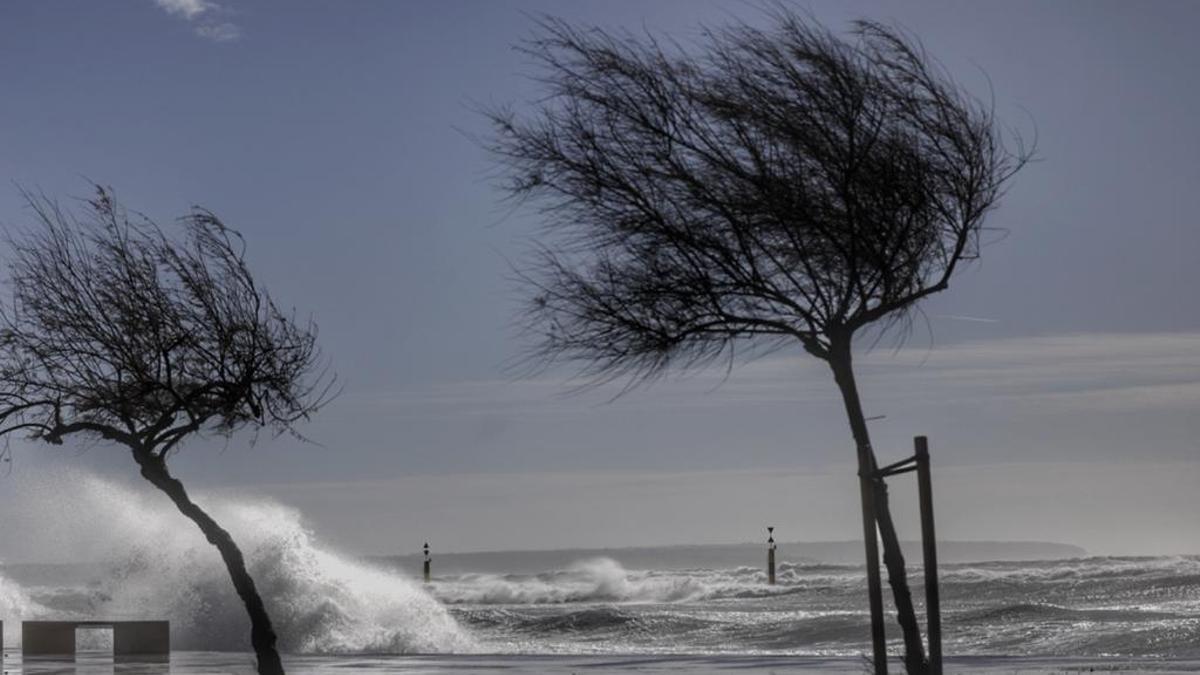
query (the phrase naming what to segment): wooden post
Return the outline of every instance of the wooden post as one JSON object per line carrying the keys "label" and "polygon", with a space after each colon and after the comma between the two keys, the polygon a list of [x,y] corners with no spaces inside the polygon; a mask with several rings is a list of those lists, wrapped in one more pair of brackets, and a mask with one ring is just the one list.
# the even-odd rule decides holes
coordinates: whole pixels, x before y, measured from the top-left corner
{"label": "wooden post", "polygon": [[430,548],[428,542],[426,542],[423,549],[424,553],[423,570],[423,577],[426,584],[430,583],[431,579],[431,565]]}
{"label": "wooden post", "polygon": [[925,585],[930,675],[942,675],[942,656],[940,610],[937,564],[937,557],[928,442],[926,436],[918,436],[914,438],[915,450],[915,458],[917,463]]}
{"label": "wooden post", "polygon": [[773,531],[774,527],[770,526],[767,528],[769,533],[768,544],[768,581],[769,585],[776,585],[776,545],[773,536]]}

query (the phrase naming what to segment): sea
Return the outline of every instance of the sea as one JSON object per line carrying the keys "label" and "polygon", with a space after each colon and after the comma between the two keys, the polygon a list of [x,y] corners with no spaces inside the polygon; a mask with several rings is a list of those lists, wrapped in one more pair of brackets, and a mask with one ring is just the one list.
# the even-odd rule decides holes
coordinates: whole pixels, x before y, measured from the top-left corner
{"label": "sea", "polygon": [[[434,555],[431,583],[422,582],[419,556],[362,558],[327,547],[306,527],[301,513],[272,502],[240,501],[211,508],[237,537],[275,624],[290,673],[387,673],[698,672],[868,672],[869,631],[864,572],[855,542],[781,545],[775,586],[767,583],[765,543],[625,549]],[[87,561],[0,564],[0,617],[4,622],[4,673],[251,673],[248,623],[218,556],[169,510],[145,511],[145,504],[109,485],[104,490],[107,535],[123,544]],[[1200,670],[1200,555],[1141,557],[1090,556],[1070,546],[945,543],[939,572],[947,672],[1063,672],[1101,670],[1188,672]],[[73,663],[21,662],[21,619],[168,619],[171,623],[172,656],[169,664],[113,664],[110,632],[88,630],[78,633],[80,655]],[[910,561],[911,582],[924,621],[922,570],[919,560]],[[899,627],[889,618],[890,651],[901,654]]]}

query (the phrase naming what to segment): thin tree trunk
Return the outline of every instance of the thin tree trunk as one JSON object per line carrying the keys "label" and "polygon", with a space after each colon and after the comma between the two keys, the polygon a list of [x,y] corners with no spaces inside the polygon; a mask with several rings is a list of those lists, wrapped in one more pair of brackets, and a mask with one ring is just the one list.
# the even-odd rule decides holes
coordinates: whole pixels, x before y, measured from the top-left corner
{"label": "thin tree trunk", "polygon": [[[902,630],[905,646],[904,660],[907,672],[911,675],[925,675],[928,669],[923,643],[907,579],[904,559],[891,515],[886,483],[873,475],[877,465],[857,388],[852,366],[851,347],[848,341],[833,344],[829,356],[829,362],[842,395],[849,422],[858,450],[860,483],[863,491],[870,492],[875,522],[864,535],[869,539],[874,539],[876,523],[883,546],[883,556],[897,611],[897,618]],[[864,511],[869,501],[864,495]],[[868,542],[868,557],[873,548]],[[872,601],[873,616],[876,607]]]}
{"label": "thin tree trunk", "polygon": [[144,450],[133,449],[134,458],[140,467],[142,476],[169,496],[180,511],[198,525],[209,542],[217,548],[226,566],[234,586],[245,606],[251,622],[251,642],[257,658],[257,670],[260,675],[285,675],[279,654],[275,646],[277,638],[262,600],[251,577],[246,569],[244,557],[230,535],[190,499],[182,483],[170,475],[163,460]]}
{"label": "thin tree trunk", "polygon": [[898,537],[891,517],[886,483],[880,479],[875,481],[875,494],[876,516],[883,545],[883,553],[884,563],[888,570],[888,579],[897,609],[897,619],[901,626],[905,645],[905,661],[906,669],[910,675],[924,674],[928,672],[928,663],[926,659],[920,627],[917,620],[910,589],[907,580],[906,567]]}

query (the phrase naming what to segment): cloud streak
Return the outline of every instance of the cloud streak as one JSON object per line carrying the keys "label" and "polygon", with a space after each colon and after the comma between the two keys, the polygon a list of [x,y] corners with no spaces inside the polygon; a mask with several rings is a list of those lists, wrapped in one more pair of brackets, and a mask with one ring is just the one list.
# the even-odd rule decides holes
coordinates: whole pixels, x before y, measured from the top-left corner
{"label": "cloud streak", "polygon": [[238,39],[243,34],[239,26],[221,18],[229,10],[210,0],[155,0],[155,4],[169,14],[193,24],[193,31],[197,36],[216,42],[226,42]]}
{"label": "cloud streak", "polygon": [[[1044,414],[1062,410],[1103,412],[1200,409],[1200,333],[1155,333],[1151,334],[1091,334],[1015,338],[969,342],[933,349],[915,348],[867,353],[856,360],[861,385],[877,401],[891,398],[942,405],[949,401],[979,400],[1012,401],[1040,407]],[[733,404],[802,403],[837,399],[837,391],[825,365],[806,355],[776,355],[736,367],[729,377],[719,368],[661,381],[646,391],[632,393],[638,405],[659,408],[728,406]],[[438,385],[432,391],[404,392],[375,399],[384,407],[409,411],[415,415],[444,413],[454,415],[503,411],[547,415],[593,408],[612,395],[603,387],[595,395],[563,396],[571,385],[552,376],[512,381],[477,381]]]}

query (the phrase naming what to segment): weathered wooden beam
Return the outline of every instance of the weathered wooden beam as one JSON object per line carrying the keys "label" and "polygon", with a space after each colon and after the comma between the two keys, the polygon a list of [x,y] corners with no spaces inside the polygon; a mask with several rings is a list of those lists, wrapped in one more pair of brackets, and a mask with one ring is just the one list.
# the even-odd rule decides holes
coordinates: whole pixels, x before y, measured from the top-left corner
{"label": "weathered wooden beam", "polygon": [[924,569],[930,675],[942,675],[942,652],[939,585],[937,567],[936,537],[934,523],[930,462],[927,436],[917,436],[914,440],[917,465]]}

